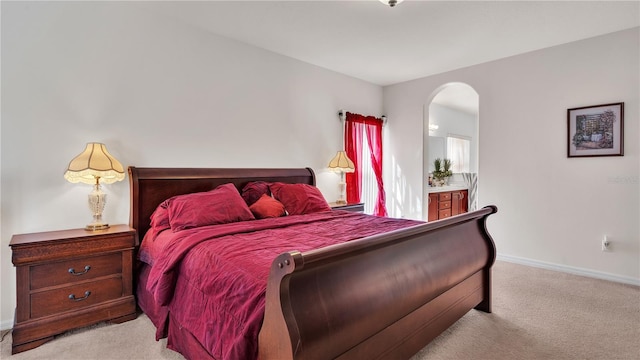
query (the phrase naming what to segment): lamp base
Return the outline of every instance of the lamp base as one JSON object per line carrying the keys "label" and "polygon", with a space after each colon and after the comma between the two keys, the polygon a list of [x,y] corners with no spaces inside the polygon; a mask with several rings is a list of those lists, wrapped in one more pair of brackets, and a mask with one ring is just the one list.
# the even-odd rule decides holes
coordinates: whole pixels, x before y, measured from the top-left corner
{"label": "lamp base", "polygon": [[98,179],[96,183],[92,192],[88,196],[88,201],[89,207],[93,215],[93,222],[89,224],[85,227],[85,230],[90,231],[96,231],[110,228],[108,224],[102,222],[102,213],[106,203],[107,194],[101,191],[101,186]]}
{"label": "lamp base", "polygon": [[86,225],[85,230],[88,231],[95,231],[108,229],[110,226],[107,224],[101,224],[103,223],[97,224],[94,223]]}
{"label": "lamp base", "polygon": [[340,205],[346,205],[347,203],[347,201],[343,199],[339,199],[335,201],[335,204]]}

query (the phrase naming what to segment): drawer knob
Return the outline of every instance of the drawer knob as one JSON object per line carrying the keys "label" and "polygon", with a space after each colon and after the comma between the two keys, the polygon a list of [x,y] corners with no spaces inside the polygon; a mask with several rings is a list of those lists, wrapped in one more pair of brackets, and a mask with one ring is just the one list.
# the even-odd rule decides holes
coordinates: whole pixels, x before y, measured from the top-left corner
{"label": "drawer knob", "polygon": [[87,299],[91,293],[90,291],[85,291],[84,295],[86,296],[80,298],[76,298],[74,294],[70,294],[68,297],[70,300],[75,301],[81,301]]}
{"label": "drawer knob", "polygon": [[92,268],[88,265],[86,265],[83,272],[76,272],[74,268],[69,268],[68,271],[71,274],[76,276],[85,274]]}

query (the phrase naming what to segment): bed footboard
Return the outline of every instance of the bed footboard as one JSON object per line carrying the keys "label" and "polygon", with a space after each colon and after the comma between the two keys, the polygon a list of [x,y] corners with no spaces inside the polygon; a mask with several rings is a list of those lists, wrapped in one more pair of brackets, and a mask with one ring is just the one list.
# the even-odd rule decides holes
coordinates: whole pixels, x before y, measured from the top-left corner
{"label": "bed footboard", "polygon": [[275,359],[363,359],[410,357],[474,307],[482,311],[491,312],[491,267],[495,260],[495,246],[486,228],[486,218],[498,210],[494,205],[477,211],[446,219],[304,253],[290,252],[281,255],[273,262],[267,287],[265,317],[259,337],[259,356],[260,360]]}

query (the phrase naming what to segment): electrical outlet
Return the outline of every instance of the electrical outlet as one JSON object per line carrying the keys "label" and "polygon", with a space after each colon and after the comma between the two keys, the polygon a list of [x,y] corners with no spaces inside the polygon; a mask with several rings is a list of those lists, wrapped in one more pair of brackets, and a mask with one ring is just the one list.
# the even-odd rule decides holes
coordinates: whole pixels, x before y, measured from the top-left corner
{"label": "electrical outlet", "polygon": [[603,238],[601,248],[602,251],[610,251],[611,242],[610,241],[607,236],[606,234]]}

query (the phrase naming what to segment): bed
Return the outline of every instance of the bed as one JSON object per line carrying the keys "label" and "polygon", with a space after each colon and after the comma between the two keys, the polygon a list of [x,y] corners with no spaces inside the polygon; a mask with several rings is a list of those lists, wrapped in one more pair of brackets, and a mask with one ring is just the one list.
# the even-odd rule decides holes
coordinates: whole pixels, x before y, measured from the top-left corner
{"label": "bed", "polygon": [[[169,199],[180,195],[206,193],[233,186],[240,194],[250,183],[287,184],[315,187],[315,174],[310,168],[288,169],[129,168],[131,197],[130,223],[142,242],[136,280],[136,297],[139,305],[157,328],[156,339],[167,337],[167,346],[188,358],[241,359],[360,359],[409,358],[472,309],[491,312],[491,268],[495,260],[495,247],[486,227],[486,218],[498,210],[495,206],[435,222],[425,223],[402,219],[389,219],[343,211],[330,211],[232,223],[229,230],[218,225],[187,228],[173,234],[171,230],[157,231],[157,209]],[[208,316],[230,298],[242,297],[253,292],[258,296],[245,301],[240,310],[224,310],[225,322],[233,322],[232,332]],[[228,331],[249,345],[236,352],[220,339]],[[164,244],[170,238],[150,262],[144,242]],[[277,233],[278,246],[268,245],[263,248],[255,235],[273,239]],[[206,295],[204,290],[224,284],[224,295]],[[238,278],[256,278],[257,284],[242,285]],[[383,233],[371,233],[376,221],[382,222]],[[307,235],[304,225],[316,229],[321,234]],[[319,243],[306,244],[307,239],[322,239]],[[209,257],[204,263],[199,257],[203,254]],[[238,248],[250,244],[257,249]],[[209,273],[218,274],[210,281]]]}

